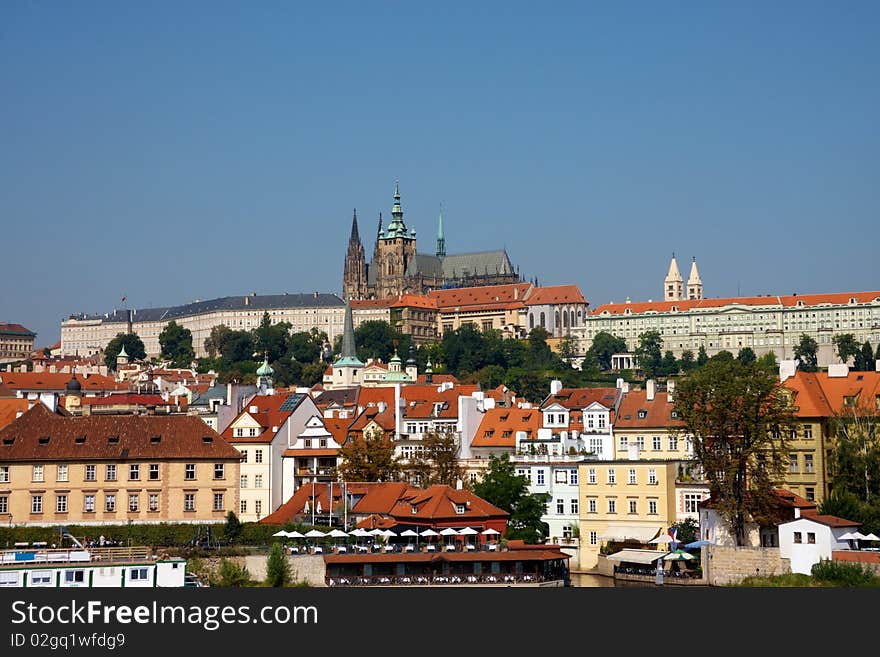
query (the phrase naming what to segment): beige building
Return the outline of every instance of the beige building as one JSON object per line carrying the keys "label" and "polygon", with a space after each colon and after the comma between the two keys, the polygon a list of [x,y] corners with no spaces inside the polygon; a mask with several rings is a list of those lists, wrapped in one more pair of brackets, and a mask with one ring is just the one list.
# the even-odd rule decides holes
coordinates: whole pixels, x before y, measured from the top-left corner
{"label": "beige building", "polygon": [[437,302],[438,312],[438,337],[442,338],[444,333],[456,330],[465,324],[470,324],[482,331],[495,329],[501,331],[508,337],[520,338],[525,337],[527,322],[527,311],[524,300],[533,288],[532,283],[515,283],[513,284],[438,290],[430,292],[428,296]]}
{"label": "beige building", "polygon": [[25,359],[29,357],[34,348],[34,341],[36,333],[19,324],[0,322],[0,363],[11,362]]}
{"label": "beige building", "polygon": [[586,353],[598,333],[607,332],[626,341],[631,353],[637,347],[639,335],[650,330],[657,330],[662,336],[662,351],[670,350],[678,358],[688,349],[695,357],[702,346],[710,357],[724,349],[736,355],[741,348],[750,347],[759,356],[772,351],[779,360],[791,359],[803,333],[817,341],[819,366],[825,366],[838,362],[832,339],[839,334],[852,333],[859,344],[869,341],[875,348],[880,341],[880,291],[780,296],[776,295],[726,298],[704,298],[643,302],[611,303],[599,306],[587,315],[584,326],[573,329],[572,334],[578,338],[579,353]]}
{"label": "beige building", "polygon": [[5,525],[93,525],[172,522],[181,523],[222,523],[228,511],[237,509],[240,453],[196,416],[131,416],[127,415],[75,417],[58,415],[39,403],[0,431],[0,521]]}

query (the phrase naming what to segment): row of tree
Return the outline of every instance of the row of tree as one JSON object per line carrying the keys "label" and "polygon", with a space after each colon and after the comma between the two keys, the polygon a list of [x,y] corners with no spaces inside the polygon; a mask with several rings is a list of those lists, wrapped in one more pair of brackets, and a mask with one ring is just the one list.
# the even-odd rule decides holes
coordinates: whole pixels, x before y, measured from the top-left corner
{"label": "row of tree", "polygon": [[[159,340],[161,352],[158,361],[169,362],[171,367],[178,368],[188,368],[192,366],[195,359],[191,331],[179,325],[174,321],[170,321],[163,329],[159,336]],[[117,364],[117,359],[123,348],[130,361],[141,360],[146,360],[147,356],[144,344],[140,337],[135,333],[118,333],[108,344],[104,351],[104,361],[108,368],[115,369]]]}

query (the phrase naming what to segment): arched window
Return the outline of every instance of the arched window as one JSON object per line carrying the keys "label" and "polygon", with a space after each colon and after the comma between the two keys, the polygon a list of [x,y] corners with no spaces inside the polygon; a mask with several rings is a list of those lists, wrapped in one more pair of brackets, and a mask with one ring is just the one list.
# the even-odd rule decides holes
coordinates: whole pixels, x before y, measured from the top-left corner
{"label": "arched window", "polygon": [[575,319],[575,313],[572,309],[572,311],[570,311],[570,324],[572,327],[576,326]]}
{"label": "arched window", "polygon": [[560,325],[560,321],[559,310],[555,311],[555,320],[554,327],[559,327]]}
{"label": "arched window", "polygon": [[540,325],[543,329],[544,328],[546,327],[545,322],[545,313],[542,311],[540,314]]}
{"label": "arched window", "polygon": [[564,311],[563,312],[563,324],[565,328],[568,328],[569,322],[568,313]]}
{"label": "arched window", "polygon": [[534,328],[534,315],[535,314],[531,313],[529,315],[529,328],[532,329]]}

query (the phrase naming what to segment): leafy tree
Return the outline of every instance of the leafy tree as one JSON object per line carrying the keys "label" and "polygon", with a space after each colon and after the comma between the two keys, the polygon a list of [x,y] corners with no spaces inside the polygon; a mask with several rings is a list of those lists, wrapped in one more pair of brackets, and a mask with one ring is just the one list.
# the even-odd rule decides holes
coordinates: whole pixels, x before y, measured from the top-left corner
{"label": "leafy tree", "polygon": [[218,571],[218,579],[215,584],[221,587],[248,587],[251,583],[251,576],[246,566],[243,566],[229,559],[222,558],[220,564]]}
{"label": "leafy tree", "polygon": [[242,532],[242,524],[235,513],[230,510],[227,514],[224,535],[225,538],[228,542],[233,543],[237,541],[240,537]]}
{"label": "leafy tree", "polygon": [[750,347],[742,347],[738,353],[737,358],[742,364],[747,365],[751,363],[756,362],[757,358],[754,350]]}
{"label": "leafy tree", "polygon": [[832,340],[841,363],[848,363],[849,357],[855,357],[859,351],[859,346],[853,333],[835,335]]}
{"label": "leafy tree", "polygon": [[834,490],[842,493],[848,492],[867,502],[880,496],[880,415],[872,398],[866,398],[864,391],[858,398],[845,401],[842,407],[832,414],[830,426],[830,441],[829,467],[833,474],[833,482]]}
{"label": "leafy tree", "polygon": [[472,324],[463,324],[458,329],[444,333],[442,341],[442,347],[445,364],[451,372],[456,373],[474,372],[480,369],[484,365],[483,350],[483,337],[479,330]]}
{"label": "leafy tree", "polygon": [[219,352],[228,361],[232,363],[241,363],[253,360],[255,351],[252,334],[247,331],[242,331],[235,330],[222,333],[222,340],[218,345]]}
{"label": "leafy tree", "polygon": [[639,362],[639,366],[646,378],[654,378],[661,372],[662,360],[661,350],[662,344],[662,339],[659,332],[655,330],[650,330],[639,335],[639,342],[635,352]]}
{"label": "leafy tree", "polygon": [[819,506],[819,513],[825,515],[832,515],[841,518],[857,521],[861,516],[861,505],[859,497],[855,494],[842,488],[835,488],[822,502]]}
{"label": "leafy tree", "polygon": [[704,346],[702,344],[699,348],[696,363],[698,367],[704,366],[708,361],[708,356]]}
{"label": "leafy tree", "polygon": [[673,523],[672,528],[676,530],[676,538],[677,542],[683,545],[693,542],[699,539],[699,522],[690,516],[684,520]]}
{"label": "leafy tree", "polygon": [[563,362],[570,364],[577,357],[578,349],[578,341],[573,335],[568,335],[561,340],[559,346],[559,356]]}
{"label": "leafy tree", "polygon": [[795,420],[787,392],[779,385],[777,377],[754,364],[744,365],[735,359],[727,360],[712,360],[680,381],[676,393],[675,406],[683,423],[682,434],[693,436],[695,460],[700,464],[708,482],[711,496],[719,512],[729,525],[738,546],[745,545],[745,526],[748,519],[753,518],[760,522],[770,514],[776,499],[771,489],[775,483],[783,480],[788,463],[788,434]]}
{"label": "leafy tree", "polygon": [[667,350],[664,355],[660,365],[660,373],[665,376],[675,376],[679,371],[679,364],[672,351],[671,350]]}
{"label": "leafy tree", "polygon": [[282,545],[278,542],[274,542],[270,550],[266,566],[266,585],[272,587],[282,587],[286,586],[291,582],[292,574],[290,564],[285,554]]}
{"label": "leafy tree", "polygon": [[497,365],[488,365],[477,372],[475,375],[476,380],[480,383],[481,387],[486,390],[493,389],[502,384],[503,384],[506,373],[505,367]]}
{"label": "leafy tree", "polygon": [[320,336],[316,336],[309,332],[297,332],[290,336],[288,343],[288,354],[291,359],[303,364],[317,362],[321,355],[321,350],[324,342]]}
{"label": "leafy tree", "polygon": [[589,350],[595,358],[598,363],[600,368],[605,371],[610,370],[612,365],[612,355],[618,353],[624,353],[628,351],[628,347],[625,339],[617,337],[605,331],[600,331],[593,339],[592,344]]}
{"label": "leafy tree", "polygon": [[869,342],[867,339],[859,351],[855,356],[854,367],[854,371],[875,371],[875,364],[873,356],[873,351]]}
{"label": "leafy tree", "polygon": [[812,338],[806,334],[801,334],[799,342],[794,348],[794,357],[800,361],[800,369],[806,372],[814,372],[818,370],[818,357],[817,359],[818,346],[817,342]]}
{"label": "leafy tree", "polygon": [[508,539],[517,538],[533,543],[544,541],[549,533],[549,526],[540,519],[545,512],[544,505],[547,495],[531,495],[528,491],[528,482],[527,477],[516,475],[514,465],[507,454],[503,454],[499,457],[490,456],[489,468],[478,483],[473,487],[473,492],[479,497],[510,514],[506,535]]}
{"label": "leafy tree", "polygon": [[302,366],[300,383],[304,386],[311,387],[323,380],[323,373],[326,367],[323,363],[319,362],[315,363],[308,363]]}
{"label": "leafy tree", "polygon": [[454,434],[433,432],[425,435],[422,441],[423,450],[419,455],[412,459],[406,469],[411,472],[419,474],[422,487],[438,484],[443,484],[455,487],[458,480],[464,480],[465,474],[463,467],[458,459],[458,445]]}
{"label": "leafy tree", "polygon": [[343,480],[361,482],[380,482],[395,481],[400,478],[401,466],[400,459],[394,455],[395,447],[382,430],[369,431],[365,430],[361,436],[352,435],[340,450],[339,454],[342,461],[338,468],[339,474]]}
{"label": "leafy tree", "polygon": [[104,353],[104,363],[110,369],[116,370],[116,360],[123,347],[128,355],[130,360],[142,360],[146,358],[146,353],[144,344],[136,333],[118,333],[108,344]]}
{"label": "leafy tree", "polygon": [[696,367],[696,363],[694,359],[694,355],[692,350],[684,350],[681,357],[679,362],[680,370],[684,373],[689,372]]}
{"label": "leafy tree", "polygon": [[721,350],[709,358],[710,363],[712,361],[718,362],[723,361],[731,361],[735,359],[731,351],[725,350]]}
{"label": "leafy tree", "polygon": [[518,395],[527,401],[534,403],[538,403],[544,399],[549,392],[549,379],[530,369],[518,368],[513,368],[508,370],[504,383],[508,388],[518,393]]}
{"label": "leafy tree", "polygon": [[774,352],[771,350],[757,359],[756,363],[761,368],[775,375],[778,374],[778,370],[779,366],[777,358]]}
{"label": "leafy tree", "polygon": [[397,341],[397,354],[405,360],[411,338],[403,335],[392,327],[388,322],[380,320],[370,320],[362,323],[355,330],[355,341],[358,358],[364,362],[373,357],[381,358],[384,362],[388,362],[394,353],[394,342]]}
{"label": "leafy tree", "polygon": [[550,367],[558,363],[557,357],[553,353],[546,341],[551,335],[542,327],[537,327],[531,330],[527,339],[528,343],[527,360],[529,366],[535,369],[541,369]]}
{"label": "leafy tree", "polygon": [[159,336],[162,358],[171,360],[171,367],[180,368],[190,367],[195,357],[192,342],[192,335],[190,330],[182,327],[172,320],[164,328]]}
{"label": "leafy tree", "polygon": [[260,326],[253,330],[252,339],[255,351],[258,355],[267,354],[269,362],[273,362],[287,353],[291,325],[286,322],[272,323],[271,318],[268,312],[264,312]]}
{"label": "leafy tree", "polygon": [[228,326],[221,324],[213,327],[208,338],[204,340],[204,348],[209,357],[213,359],[222,353],[222,346],[227,338],[231,330]]}

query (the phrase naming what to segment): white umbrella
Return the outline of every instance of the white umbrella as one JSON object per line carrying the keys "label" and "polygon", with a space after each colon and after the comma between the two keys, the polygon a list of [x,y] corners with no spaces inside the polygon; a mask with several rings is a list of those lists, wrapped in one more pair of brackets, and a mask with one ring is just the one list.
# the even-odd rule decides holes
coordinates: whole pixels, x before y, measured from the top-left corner
{"label": "white umbrella", "polygon": [[466,527],[458,531],[459,536],[460,535],[477,535],[480,533],[474,529],[470,527]]}
{"label": "white umbrella", "polygon": [[434,530],[429,528],[419,533],[421,534],[418,535],[425,537],[438,536],[438,532],[434,531]]}
{"label": "white umbrella", "polygon": [[838,540],[855,540],[855,537],[854,537],[852,532],[845,532],[847,533],[841,534],[838,538]]}
{"label": "white umbrella", "polygon": [[288,537],[288,535],[286,531],[285,530],[281,530],[271,535],[274,537]]}
{"label": "white umbrella", "polygon": [[368,536],[371,534],[370,533],[362,528],[357,528],[355,529],[349,533],[349,535],[359,537],[363,537]]}
{"label": "white umbrella", "polygon": [[286,533],[289,538],[304,538],[303,534],[297,531],[293,530]]}
{"label": "white umbrella", "polygon": [[880,541],[880,537],[879,537],[872,533],[867,534],[862,540],[871,541]]}
{"label": "white umbrella", "polygon": [[419,536],[419,534],[411,529],[407,529],[400,533],[400,536],[415,537]]}
{"label": "white umbrella", "polygon": [[663,559],[667,561],[678,560],[692,560],[696,558],[695,556],[688,553],[680,550],[676,550],[665,555]]}
{"label": "white umbrella", "polygon": [[392,537],[396,537],[399,535],[393,531],[389,529],[387,529],[382,532],[382,535],[388,538]]}
{"label": "white umbrella", "polygon": [[322,538],[326,536],[326,534],[316,529],[309,530],[304,536],[307,538]]}
{"label": "white umbrella", "polygon": [[384,535],[384,530],[377,528],[373,528],[375,529],[369,530],[368,534],[374,536]]}
{"label": "white umbrella", "polygon": [[328,536],[336,538],[344,538],[349,537],[347,533],[338,529],[334,528],[329,532]]}
{"label": "white umbrella", "polygon": [[647,542],[654,544],[668,544],[673,542],[673,539],[667,534],[661,534]]}
{"label": "white umbrella", "polygon": [[440,535],[445,536],[454,536],[459,535],[459,532],[452,528],[448,527],[440,531]]}
{"label": "white umbrella", "polygon": [[500,533],[499,531],[492,528],[489,528],[479,533],[486,535],[499,535]]}

